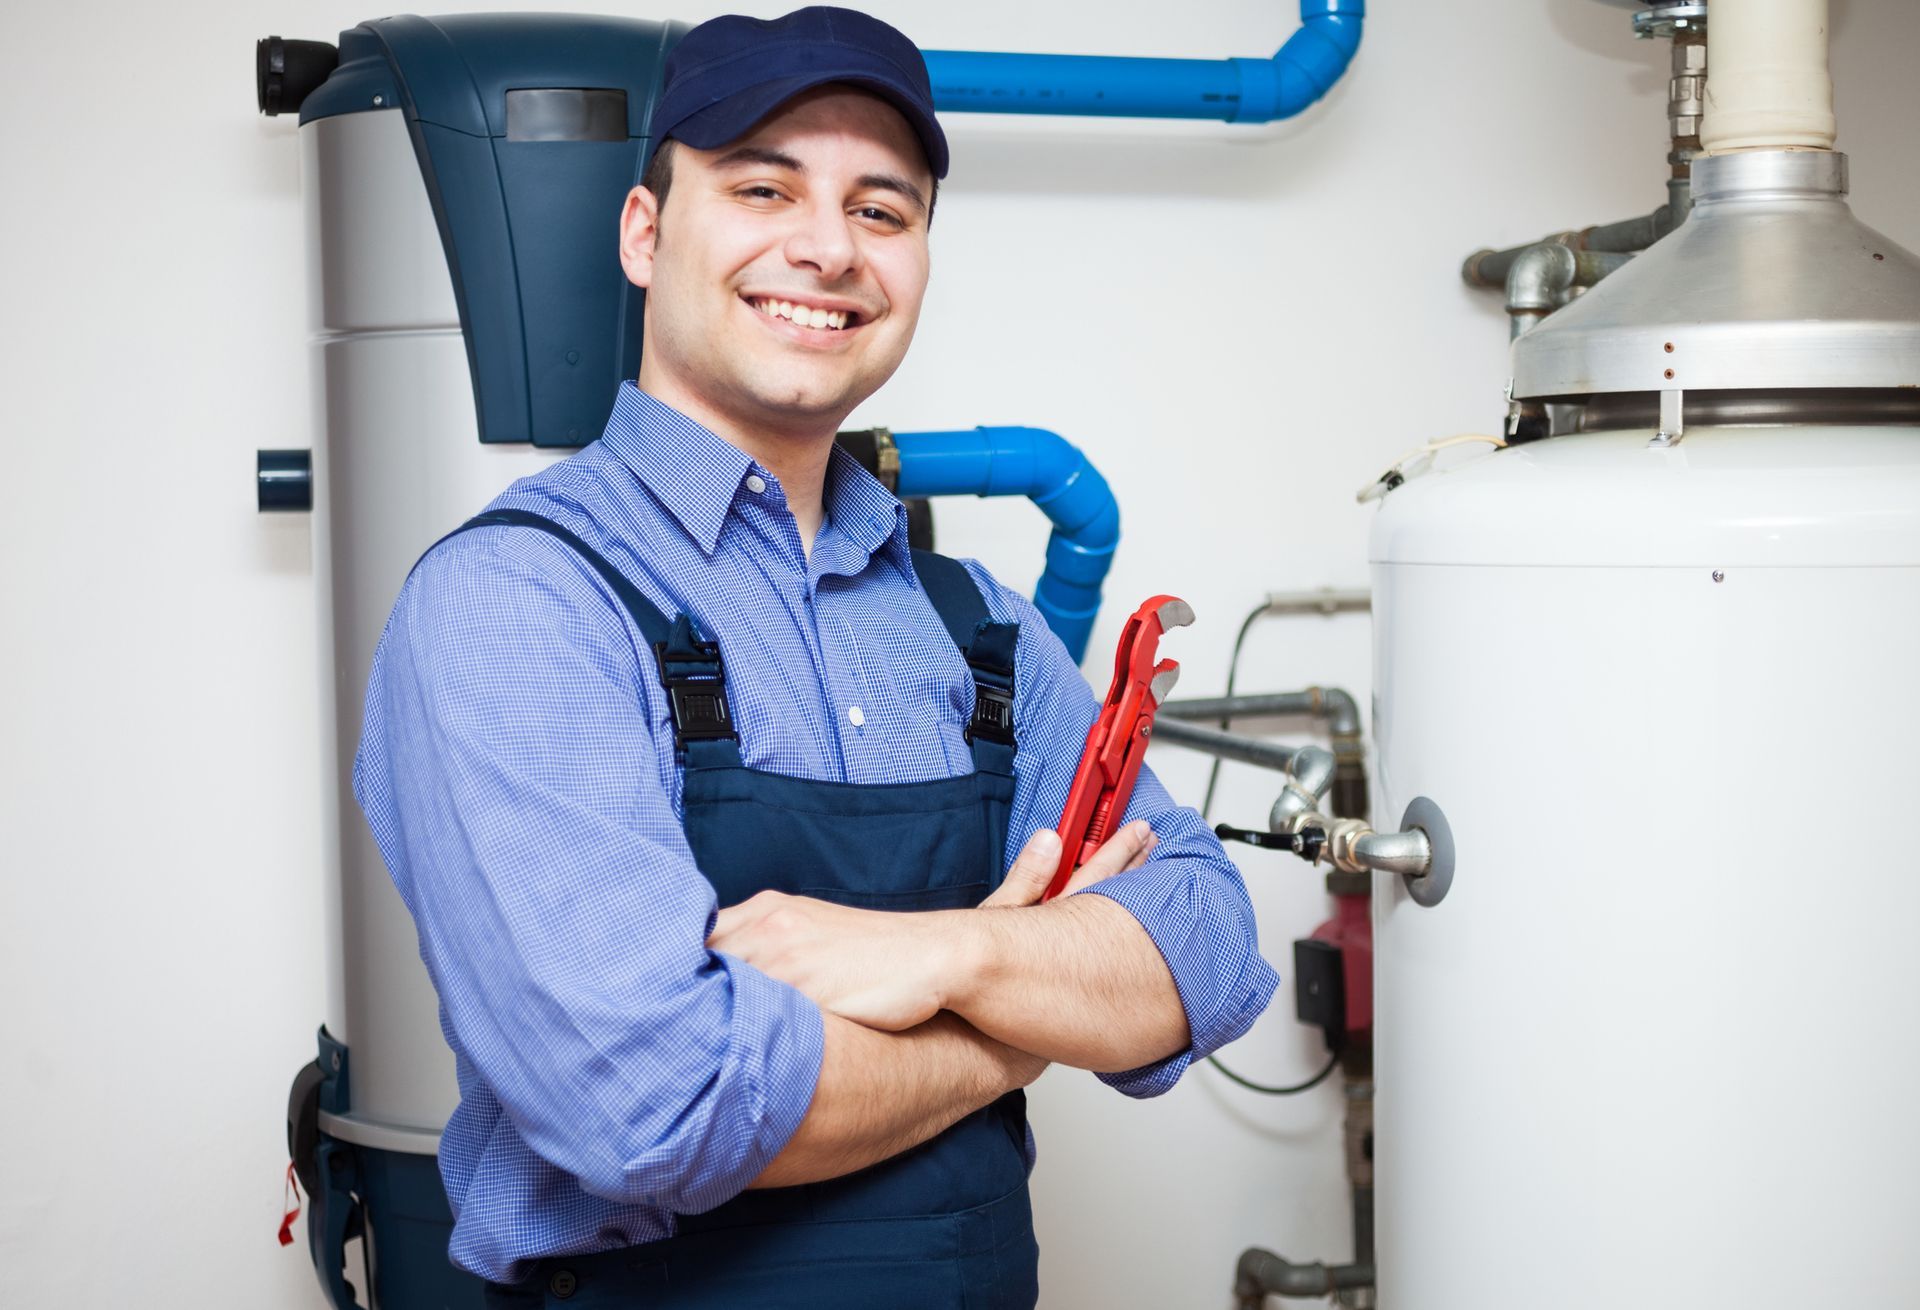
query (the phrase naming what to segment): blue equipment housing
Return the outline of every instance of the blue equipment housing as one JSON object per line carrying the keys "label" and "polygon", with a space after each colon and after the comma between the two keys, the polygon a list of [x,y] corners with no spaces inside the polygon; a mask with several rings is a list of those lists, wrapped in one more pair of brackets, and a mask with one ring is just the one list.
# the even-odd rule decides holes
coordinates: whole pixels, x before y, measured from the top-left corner
{"label": "blue equipment housing", "polygon": [[620,381],[638,373],[643,293],[625,279],[611,235],[613,217],[652,153],[649,125],[669,52],[687,25],[590,16],[503,14],[376,19],[341,33],[339,68],[300,105],[300,122],[397,106],[406,118],[446,252],[471,368],[481,441],[577,447],[600,435]]}

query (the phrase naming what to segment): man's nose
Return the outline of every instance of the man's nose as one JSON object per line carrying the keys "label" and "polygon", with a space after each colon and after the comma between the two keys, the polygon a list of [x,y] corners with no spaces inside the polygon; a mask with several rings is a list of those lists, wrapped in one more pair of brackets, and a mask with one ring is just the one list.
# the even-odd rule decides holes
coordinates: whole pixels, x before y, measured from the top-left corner
{"label": "man's nose", "polygon": [[810,269],[824,281],[835,281],[857,271],[861,264],[861,255],[851,220],[837,205],[818,204],[805,207],[799,214],[797,224],[787,241],[785,254],[791,264]]}

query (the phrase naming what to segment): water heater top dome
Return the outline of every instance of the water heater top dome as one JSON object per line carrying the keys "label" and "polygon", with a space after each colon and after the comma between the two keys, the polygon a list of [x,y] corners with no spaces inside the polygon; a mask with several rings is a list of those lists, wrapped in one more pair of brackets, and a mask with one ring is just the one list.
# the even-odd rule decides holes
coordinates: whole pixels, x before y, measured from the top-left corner
{"label": "water heater top dome", "polygon": [[1582,397],[1600,393],[1821,388],[1875,390],[1920,387],[1920,259],[1855,219],[1847,203],[1847,156],[1824,150],[1760,150],[1702,157],[1693,164],[1695,207],[1685,223],[1597,286],[1513,343],[1513,395],[1521,399]]}

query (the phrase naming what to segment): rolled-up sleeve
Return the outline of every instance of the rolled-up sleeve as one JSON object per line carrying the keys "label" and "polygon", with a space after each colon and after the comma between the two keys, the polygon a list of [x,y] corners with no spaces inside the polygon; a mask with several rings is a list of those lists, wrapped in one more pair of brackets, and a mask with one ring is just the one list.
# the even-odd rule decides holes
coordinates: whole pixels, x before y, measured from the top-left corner
{"label": "rolled-up sleeve", "polygon": [[[1104,896],[1123,906],[1140,922],[1168,967],[1187,1018],[1191,1045],[1162,1060],[1130,1071],[1097,1075],[1129,1096],[1150,1097],[1171,1089],[1189,1065],[1243,1035],[1269,1004],[1280,978],[1260,953],[1255,918],[1242,876],[1196,810],[1176,803],[1150,769],[1142,767],[1125,818],[1148,820],[1160,842],[1142,867],[1110,878],[1078,894]],[[1026,599],[998,585],[984,569],[972,564],[975,576],[989,591],[996,617],[1022,623],[1016,667],[1017,792],[1006,857],[1008,866],[1034,831],[1057,824],[1099,702],[1065,648]]]}
{"label": "rolled-up sleeve", "polygon": [[805,1115],[818,1077],[824,1043],[819,1009],[793,989],[705,945],[716,914],[715,892],[696,866],[666,788],[653,697],[631,627],[589,570],[558,543],[497,548],[494,533],[472,532],[440,547],[419,566],[400,597],[375,662],[353,782],[377,843],[413,916],[450,1036],[532,1151],[602,1198],[684,1212],[706,1211],[743,1190],[784,1146]]}

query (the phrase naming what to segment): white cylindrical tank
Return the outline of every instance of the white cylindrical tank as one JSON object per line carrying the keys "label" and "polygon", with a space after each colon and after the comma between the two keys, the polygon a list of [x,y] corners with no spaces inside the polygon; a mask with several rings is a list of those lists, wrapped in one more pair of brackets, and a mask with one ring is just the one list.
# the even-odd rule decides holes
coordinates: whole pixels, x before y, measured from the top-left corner
{"label": "white cylindrical tank", "polygon": [[1376,877],[1379,1303],[1394,1310],[1623,1310],[1920,1305],[1911,1231],[1920,1210],[1920,853],[1906,845],[1908,808],[1919,797],[1920,427],[1695,427],[1666,447],[1648,430],[1557,437],[1413,479],[1387,495],[1372,533],[1380,815],[1396,815],[1419,794],[1443,805],[1458,856],[1451,892],[1432,908],[1414,903],[1397,877]]}
{"label": "white cylindrical tank", "polygon": [[333,674],[323,685],[326,867],[330,976],[326,1026],[354,1055],[351,1114],[325,1117],[326,1131],[364,1146],[430,1154],[458,1098],[451,1052],[438,1037],[437,1000],[419,956],[415,932],[351,791],[351,773],[371,659],[394,600],[419,554],[516,480],[571,452],[478,441],[472,377],[443,245],[404,116],[397,108],[324,117],[301,127],[310,317],[315,358],[314,549],[322,666]]}

